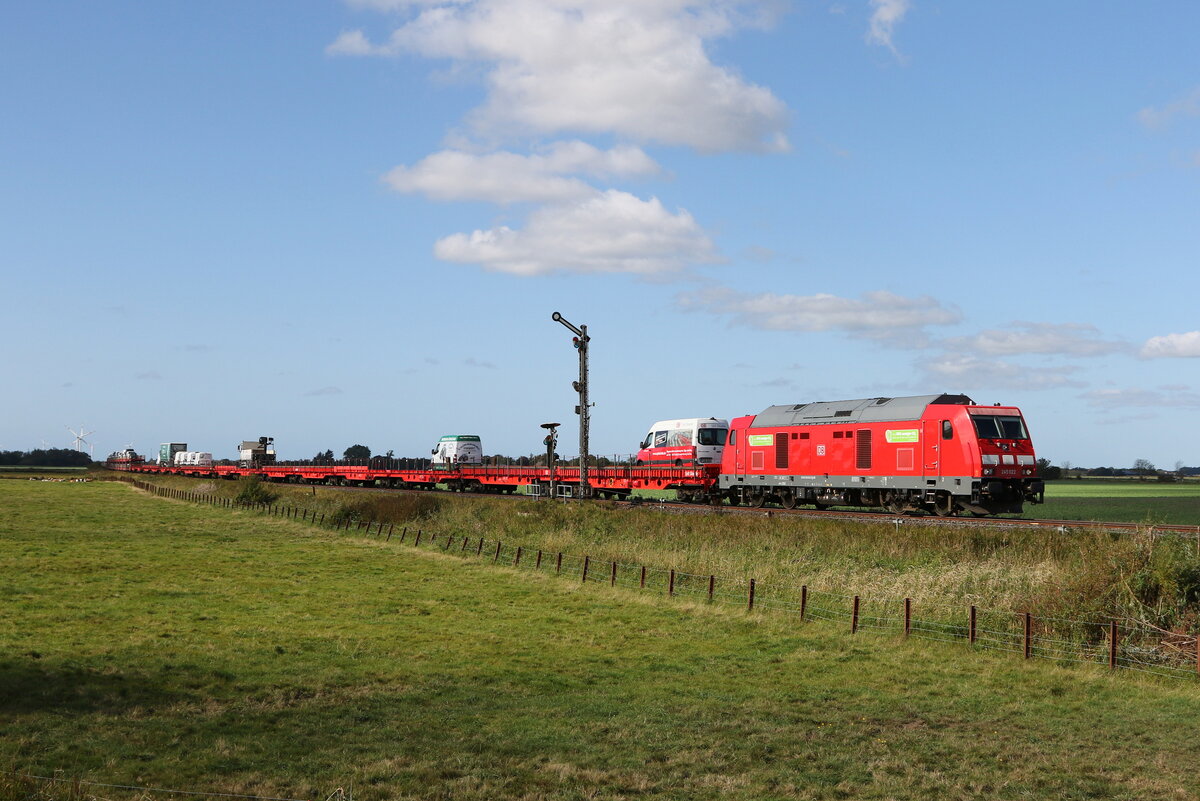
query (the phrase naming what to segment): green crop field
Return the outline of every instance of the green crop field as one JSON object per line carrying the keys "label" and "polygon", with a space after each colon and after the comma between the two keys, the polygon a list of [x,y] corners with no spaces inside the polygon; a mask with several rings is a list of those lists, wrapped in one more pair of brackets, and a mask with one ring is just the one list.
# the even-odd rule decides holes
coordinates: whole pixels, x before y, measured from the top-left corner
{"label": "green crop field", "polygon": [[1183,498],[1200,499],[1200,482],[1185,482],[1173,483],[1169,482],[1125,480],[1119,481],[1105,481],[1085,480],[1076,481],[1064,480],[1047,483],[1047,494],[1063,498]]}
{"label": "green crop field", "polygon": [[[850,634],[841,627],[643,595],[327,531],[282,518],[153,498],[122,484],[0,483],[0,798],[167,797],[88,785],[49,788],[14,777],[20,773],[125,785],[322,800],[341,787],[360,799],[664,799],[1191,798],[1200,794],[1200,743],[1187,735],[1200,713],[1200,685],[1090,667],[1070,668],[882,634]],[[455,497],[447,525],[486,518],[488,505]],[[420,519],[436,526],[443,510],[425,506]]]}
{"label": "green crop field", "polygon": [[1046,504],[1027,507],[1025,516],[1067,520],[1092,520],[1110,522],[1129,522],[1153,524],[1200,525],[1200,483],[1190,482],[1182,483],[1124,480],[1118,481],[1064,480],[1046,483]]}

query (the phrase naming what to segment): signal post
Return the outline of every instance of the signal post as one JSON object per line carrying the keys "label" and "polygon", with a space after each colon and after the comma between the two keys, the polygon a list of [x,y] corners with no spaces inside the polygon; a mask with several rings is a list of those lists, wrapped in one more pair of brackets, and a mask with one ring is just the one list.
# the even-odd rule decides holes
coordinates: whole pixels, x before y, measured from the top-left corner
{"label": "signal post", "polygon": [[577,327],[568,321],[558,312],[553,312],[552,319],[572,331],[575,335],[572,341],[579,354],[579,379],[571,384],[579,395],[579,402],[575,409],[580,418],[579,434],[580,442],[580,474],[579,479],[580,493],[582,497],[591,497],[591,490],[588,478],[588,442],[589,420],[588,369],[588,347],[589,339],[586,325]]}

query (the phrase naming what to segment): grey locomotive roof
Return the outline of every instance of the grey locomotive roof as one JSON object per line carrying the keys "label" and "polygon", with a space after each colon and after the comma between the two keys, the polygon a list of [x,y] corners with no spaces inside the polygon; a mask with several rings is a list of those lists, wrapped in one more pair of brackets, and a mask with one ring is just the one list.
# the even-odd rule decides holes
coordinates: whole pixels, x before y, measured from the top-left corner
{"label": "grey locomotive roof", "polygon": [[919,419],[930,404],[972,405],[973,401],[966,396],[941,394],[892,398],[877,398],[771,406],[755,417],[751,427],[793,426],[826,423],[837,423],[880,422]]}

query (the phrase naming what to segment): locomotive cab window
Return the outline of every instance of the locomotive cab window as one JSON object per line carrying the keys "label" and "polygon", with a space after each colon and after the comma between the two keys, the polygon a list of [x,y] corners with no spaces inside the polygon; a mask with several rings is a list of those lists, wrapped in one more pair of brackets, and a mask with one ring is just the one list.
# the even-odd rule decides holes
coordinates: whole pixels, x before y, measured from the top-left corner
{"label": "locomotive cab window", "polygon": [[1013,415],[971,415],[978,436],[982,439],[1006,439],[1023,440],[1028,439],[1028,435],[1024,428],[1023,421],[1020,417]]}
{"label": "locomotive cab window", "polygon": [[942,423],[942,440],[949,440],[953,439],[953,426],[950,420],[944,420]]}

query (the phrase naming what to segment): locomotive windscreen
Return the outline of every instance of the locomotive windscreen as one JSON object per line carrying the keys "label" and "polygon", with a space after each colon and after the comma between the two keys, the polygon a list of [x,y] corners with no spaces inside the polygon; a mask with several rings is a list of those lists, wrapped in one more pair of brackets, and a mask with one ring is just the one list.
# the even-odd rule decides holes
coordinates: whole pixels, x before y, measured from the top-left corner
{"label": "locomotive windscreen", "polygon": [[1010,415],[971,414],[978,437],[982,439],[1009,439],[1020,440],[1029,439],[1026,431],[1021,416]]}

